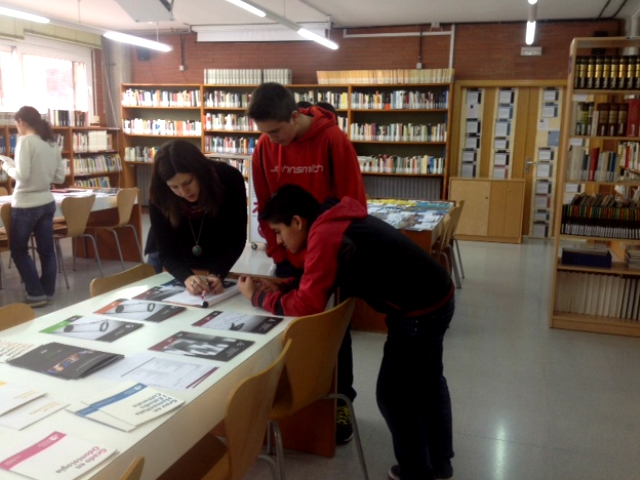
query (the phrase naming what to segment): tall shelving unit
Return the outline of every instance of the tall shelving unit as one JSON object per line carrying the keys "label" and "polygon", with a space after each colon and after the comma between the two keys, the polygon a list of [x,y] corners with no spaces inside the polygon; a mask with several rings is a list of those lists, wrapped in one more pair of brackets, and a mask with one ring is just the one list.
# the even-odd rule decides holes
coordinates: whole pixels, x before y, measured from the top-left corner
{"label": "tall shelving unit", "polygon": [[[339,125],[351,140],[360,158],[367,193],[372,197],[384,197],[426,199],[440,199],[446,196],[449,161],[449,120],[451,116],[451,83],[435,83],[429,84],[287,85],[298,101],[329,102],[336,110]],[[176,138],[189,139],[199,146],[207,156],[228,161],[248,172],[246,163],[254,148],[260,133],[245,115],[251,93],[258,85],[153,85],[123,84],[122,89],[123,146],[125,165],[125,182],[128,186],[144,185],[150,169],[137,167],[150,165],[156,148],[163,142]],[[174,120],[200,121],[201,130],[199,135],[155,132],[152,120],[167,117]],[[159,103],[164,93],[172,94],[193,92],[191,97],[199,99],[197,105],[169,106]]]}
{"label": "tall shelving unit", "polygon": [[[633,57],[624,53],[624,49],[640,47],[640,38],[575,38],[570,47],[570,65],[561,149],[559,179],[555,213],[555,255],[552,284],[550,327],[633,336],[640,336],[640,270],[630,269],[625,260],[625,247],[640,244],[640,240],[625,237],[640,238],[640,220],[621,220],[637,218],[637,203],[628,203],[640,186],[640,172],[634,169],[634,161],[625,155],[613,156],[615,163],[606,163],[611,156],[608,152],[617,152],[621,144],[629,143],[637,149],[640,139],[637,135],[631,136],[624,129],[613,132],[607,128],[600,129],[587,108],[591,103],[592,111],[602,110],[604,104],[629,105],[630,100],[640,96],[640,76],[637,69],[618,69],[616,76],[605,75],[603,69],[596,69],[596,64],[603,62],[605,58],[628,65]],[[563,247],[576,243],[584,245],[604,244],[613,256],[611,268],[579,266],[562,262]],[[595,199],[609,196],[622,202],[612,206],[588,204],[567,207],[574,195],[582,193]],[[595,55],[591,49],[603,49],[607,56]],[[626,123],[618,118],[616,125]]]}

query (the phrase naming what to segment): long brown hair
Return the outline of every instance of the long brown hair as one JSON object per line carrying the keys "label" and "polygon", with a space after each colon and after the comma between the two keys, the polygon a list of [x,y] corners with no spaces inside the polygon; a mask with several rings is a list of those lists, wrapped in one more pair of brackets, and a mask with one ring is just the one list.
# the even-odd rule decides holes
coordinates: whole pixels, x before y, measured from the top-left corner
{"label": "long brown hair", "polygon": [[21,120],[26,123],[40,136],[43,141],[51,143],[55,143],[55,137],[50,125],[47,121],[43,119],[38,111],[34,107],[28,106],[22,106],[14,116],[14,120]]}
{"label": "long brown hair", "polygon": [[214,167],[214,161],[207,159],[202,153],[199,148],[187,141],[181,140],[175,140],[162,145],[155,155],[150,186],[150,199],[165,215],[174,227],[179,226],[182,209],[184,201],[173,192],[166,183],[177,174],[182,173],[192,174],[198,180],[199,186],[199,196],[197,202],[197,207],[205,211],[211,216],[215,216],[222,200],[224,188]]}

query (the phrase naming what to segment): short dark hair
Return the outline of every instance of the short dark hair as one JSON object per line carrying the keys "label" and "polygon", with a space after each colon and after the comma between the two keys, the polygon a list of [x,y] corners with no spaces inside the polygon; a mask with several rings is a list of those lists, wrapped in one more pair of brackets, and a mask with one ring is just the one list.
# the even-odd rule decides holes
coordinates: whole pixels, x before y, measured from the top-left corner
{"label": "short dark hair", "polygon": [[290,120],[293,112],[298,111],[298,107],[295,101],[293,94],[281,84],[273,82],[268,82],[260,85],[252,92],[247,114],[252,119],[258,121],[267,121],[272,120],[280,122],[285,122]]}
{"label": "short dark hair", "polygon": [[266,222],[277,224],[281,223],[290,226],[293,216],[297,215],[307,220],[310,226],[318,216],[320,204],[311,193],[299,186],[291,184],[286,184],[279,188],[266,203],[259,215],[259,219]]}
{"label": "short dark hair", "polygon": [[299,109],[302,108],[308,108],[314,105],[311,102],[303,100],[297,102],[297,105]]}
{"label": "short dark hair", "polygon": [[14,116],[14,120],[21,120],[30,126],[40,136],[43,141],[51,143],[55,142],[55,137],[49,123],[45,120],[42,117],[38,110],[30,106],[22,106]]}
{"label": "short dark hair", "polygon": [[175,228],[180,222],[182,200],[172,192],[166,183],[179,173],[186,173],[194,175],[197,179],[199,184],[199,191],[198,206],[207,212],[210,216],[215,216],[222,200],[224,187],[219,178],[214,165],[215,161],[205,157],[198,147],[188,141],[182,140],[174,140],[162,145],[156,153],[154,157],[152,176],[150,184],[150,199],[165,215]]}
{"label": "short dark hair", "polygon": [[317,105],[319,107],[334,114],[334,115],[338,115],[337,114],[335,107],[331,104],[327,102],[318,102]]}

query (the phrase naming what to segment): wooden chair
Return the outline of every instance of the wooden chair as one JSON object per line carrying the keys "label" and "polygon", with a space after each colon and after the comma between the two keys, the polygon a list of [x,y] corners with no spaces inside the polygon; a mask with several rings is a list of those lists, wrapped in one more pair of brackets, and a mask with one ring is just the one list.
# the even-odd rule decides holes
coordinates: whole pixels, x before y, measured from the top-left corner
{"label": "wooden chair", "polygon": [[[81,237],[88,238],[92,241],[101,276],[104,276],[95,238],[90,234],[85,232],[88,219],[95,200],[95,195],[88,195],[90,196],[67,197],[62,200],[60,207],[64,217],[64,223],[54,223],[54,237],[59,265],[62,269],[67,287],[69,287],[66,270],[60,245],[60,240],[64,238],[72,238],[73,246],[75,246],[77,237]],[[76,257],[75,248],[72,248],[73,256],[73,268],[76,269]]]}
{"label": "wooden chair", "polygon": [[130,228],[133,232],[137,247],[140,254],[140,261],[144,262],[141,246],[135,226],[129,223],[136,198],[139,192],[139,188],[125,188],[119,190],[116,196],[118,213],[118,220],[116,224],[111,223],[105,224],[89,222],[88,228],[96,230],[101,229],[105,229],[113,234],[123,270],[125,270],[124,262],[118,235],[115,229],[122,228]]}
{"label": "wooden chair", "polygon": [[13,303],[0,308],[0,330],[4,330],[20,324],[35,319],[36,315],[32,308],[28,305],[23,303]]}
{"label": "wooden chair", "polygon": [[284,341],[293,341],[290,353],[285,366],[271,414],[270,428],[276,441],[278,467],[281,480],[285,479],[282,438],[279,430],[278,420],[293,414],[319,399],[342,399],[350,409],[351,417],[358,454],[364,478],[368,480],[368,475],[353,406],[349,398],[343,395],[332,392],[334,381],[338,352],[353,312],[355,304],[355,299],[347,299],[335,307],[319,314],[301,317],[293,321],[285,330]]}
{"label": "wooden chair", "polygon": [[0,187],[0,196],[8,196],[9,194],[7,188],[3,187]]}
{"label": "wooden chair", "polygon": [[459,247],[459,243],[455,235],[457,230],[457,226],[464,206],[465,201],[463,200],[456,201],[456,206],[460,208],[460,214],[458,217],[458,223],[457,221],[453,228],[453,233],[451,239],[452,253],[455,246],[455,253],[458,258],[454,258],[454,259],[459,267],[460,271],[460,275],[463,280],[465,278],[464,267],[463,269],[462,259]]}
{"label": "wooden chair", "polygon": [[[455,234],[461,215],[464,201],[457,205],[450,211],[451,220],[449,242],[445,247],[447,252],[448,252],[456,283],[457,288],[461,288],[462,280],[465,275],[460,275],[458,262],[456,258],[454,247]],[[459,250],[458,252],[458,258],[459,256]]]}
{"label": "wooden chair", "polygon": [[[10,237],[11,215],[11,203],[5,203],[0,206],[0,218],[2,221],[3,226],[0,230],[0,254],[5,251],[10,251]],[[1,254],[0,257],[0,287],[3,287],[6,283],[6,274],[3,260]],[[11,256],[10,258],[9,268],[11,265]]]}
{"label": "wooden chair", "polygon": [[144,263],[121,272],[109,276],[98,278],[94,278],[90,284],[90,296],[94,297],[129,284],[155,275],[155,270],[151,265]]}
{"label": "wooden chair", "polygon": [[[452,232],[451,228],[452,222],[451,213],[453,209],[445,215],[442,221],[442,229],[440,235],[436,240],[432,248],[432,256],[442,264],[450,274],[452,272],[452,268],[447,249],[449,244]],[[444,263],[441,261],[444,257]]]}
{"label": "wooden chair", "polygon": [[[265,370],[241,381],[228,396],[224,421],[226,444],[210,432],[201,442],[206,441],[208,450],[196,457],[189,452],[160,476],[158,480],[203,478],[201,480],[240,480],[245,477],[257,458],[261,458],[269,463],[274,480],[278,478],[275,466],[270,457],[261,455],[265,434],[277,386],[287,358],[292,347],[292,341],[289,340],[276,360]],[[212,466],[203,476],[202,465],[195,465],[204,462]]]}
{"label": "wooden chair", "polygon": [[140,480],[144,464],[144,457],[136,457],[127,469],[123,474],[123,475],[119,477],[119,480]]}

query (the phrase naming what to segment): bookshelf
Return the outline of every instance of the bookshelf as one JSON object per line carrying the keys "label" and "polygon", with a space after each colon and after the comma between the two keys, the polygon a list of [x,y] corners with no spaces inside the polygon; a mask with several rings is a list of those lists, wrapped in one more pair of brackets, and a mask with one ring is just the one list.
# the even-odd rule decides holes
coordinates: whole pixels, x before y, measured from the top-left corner
{"label": "bookshelf", "polygon": [[[338,124],[350,138],[360,158],[366,188],[370,197],[383,197],[425,199],[440,199],[446,196],[449,156],[449,119],[451,115],[451,83],[433,83],[429,84],[387,84],[327,85],[315,84],[287,85],[297,101],[328,102],[336,109]],[[239,164],[252,154],[260,133],[245,113],[252,92],[257,85],[204,84],[200,85],[156,85],[122,84],[123,146],[126,186],[144,185],[149,175],[142,166],[149,165],[158,146],[171,139],[180,138],[194,141],[208,157],[222,158]],[[198,127],[192,130],[167,128],[167,120],[198,122]],[[173,95],[191,102],[176,100],[173,105],[166,103]]]}
{"label": "bookshelf", "polygon": [[[640,249],[640,172],[636,171],[639,140],[637,127],[640,114],[636,106],[640,95],[640,71],[629,67],[636,64],[636,56],[625,53],[625,49],[637,49],[640,45],[640,39],[621,38],[574,38],[570,50],[570,66],[565,104],[566,115],[563,124],[558,179],[559,193],[556,198],[554,223],[556,231],[550,326],[556,328],[633,336],[640,336],[640,270],[625,256]],[[578,251],[579,261],[569,261],[567,253]]]}

